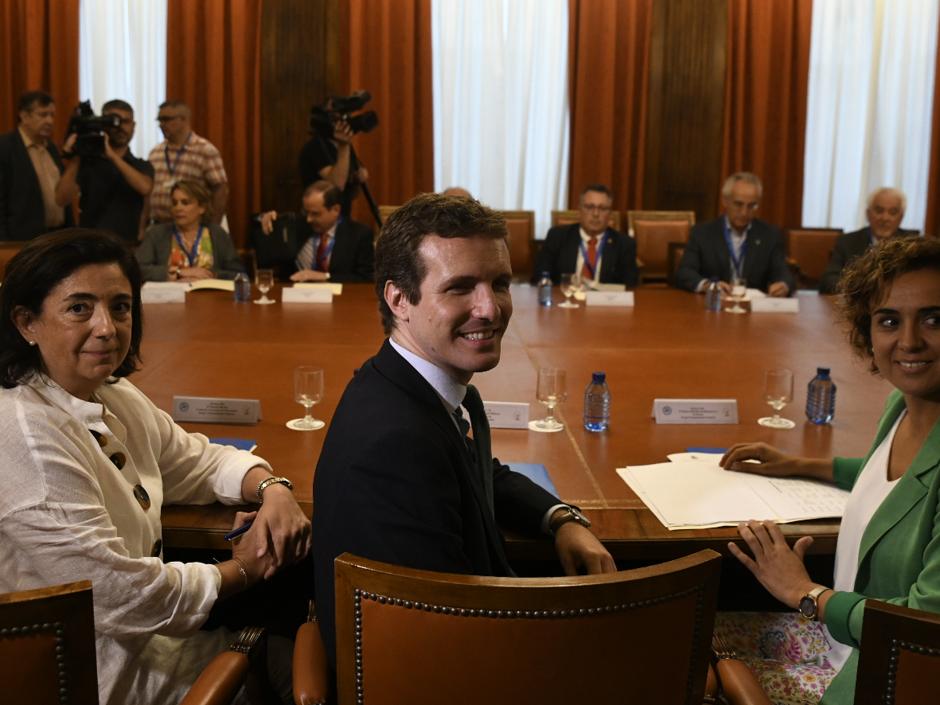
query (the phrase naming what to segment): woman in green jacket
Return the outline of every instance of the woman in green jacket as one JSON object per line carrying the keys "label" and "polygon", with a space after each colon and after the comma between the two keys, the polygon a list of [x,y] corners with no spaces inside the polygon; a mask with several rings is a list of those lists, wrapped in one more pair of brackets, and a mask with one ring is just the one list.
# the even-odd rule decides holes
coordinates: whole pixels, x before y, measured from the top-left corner
{"label": "woman in green jacket", "polygon": [[904,238],[871,249],[846,270],[841,283],[843,317],[850,326],[849,339],[858,354],[870,361],[872,370],[895,387],[888,400],[872,448],[864,459],[837,458],[830,460],[791,457],[766,444],[740,444],[729,449],[720,462],[727,469],[776,476],[802,476],[830,482],[851,491],[838,537],[833,585],[821,585],[810,579],[802,559],[813,538],[800,538],[791,549],[774,522],[749,521],[738,528],[748,551],[729,543],[729,549],[778,600],[825,625],[832,648],[825,657],[835,675],[821,699],[822,704],[852,703],[865,601],[872,599],[940,613],[940,412],[940,240]]}

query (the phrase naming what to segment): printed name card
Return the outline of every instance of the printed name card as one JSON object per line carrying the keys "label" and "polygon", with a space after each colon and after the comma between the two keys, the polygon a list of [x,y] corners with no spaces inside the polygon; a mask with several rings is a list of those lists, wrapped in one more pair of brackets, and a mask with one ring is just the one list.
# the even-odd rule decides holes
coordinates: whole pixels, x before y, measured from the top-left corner
{"label": "printed name card", "polygon": [[799,300],[796,298],[783,298],[765,297],[763,298],[753,299],[750,304],[752,313],[799,313]]}
{"label": "printed name card", "polygon": [[591,306],[622,307],[634,307],[634,292],[620,290],[618,291],[588,291],[586,294],[586,305]]}
{"label": "printed name card", "polygon": [[336,296],[341,295],[343,290],[343,284],[334,282],[298,282],[293,285],[296,288],[323,289],[329,290]]}
{"label": "printed name card", "polygon": [[244,399],[213,397],[174,396],[171,417],[178,422],[197,422],[231,424],[253,424],[258,422],[261,417],[260,401],[256,399]]}
{"label": "printed name card", "polygon": [[333,293],[330,289],[321,288],[299,287],[295,285],[294,287],[286,287],[282,289],[282,299],[283,303],[308,303],[327,304],[332,303]]}
{"label": "printed name card", "polygon": [[526,429],[529,421],[529,403],[483,401],[484,409],[491,428],[522,429]]}
{"label": "printed name card", "polygon": [[664,399],[656,398],[653,404],[653,415],[657,424],[738,424],[737,400],[733,399]]}
{"label": "printed name card", "polygon": [[146,304],[153,303],[185,303],[185,295],[189,288],[189,284],[185,282],[146,282],[141,289],[141,301]]}

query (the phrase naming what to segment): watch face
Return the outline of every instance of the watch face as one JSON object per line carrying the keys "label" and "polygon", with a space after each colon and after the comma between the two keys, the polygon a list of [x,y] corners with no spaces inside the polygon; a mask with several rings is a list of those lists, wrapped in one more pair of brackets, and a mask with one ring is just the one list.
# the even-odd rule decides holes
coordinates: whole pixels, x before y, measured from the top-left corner
{"label": "watch face", "polygon": [[815,618],[817,607],[815,602],[810,596],[805,596],[800,600],[799,607],[799,611],[804,618],[811,619]]}

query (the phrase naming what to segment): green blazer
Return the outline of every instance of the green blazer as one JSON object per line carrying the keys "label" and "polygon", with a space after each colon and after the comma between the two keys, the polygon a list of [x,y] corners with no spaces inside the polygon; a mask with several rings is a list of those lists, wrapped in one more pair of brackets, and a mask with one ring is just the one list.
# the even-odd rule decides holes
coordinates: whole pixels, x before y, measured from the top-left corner
{"label": "green blazer", "polygon": [[[824,694],[820,704],[831,705],[853,703],[854,697],[858,652],[865,602],[870,598],[940,614],[940,516],[937,509],[940,496],[940,421],[934,427],[909,468],[874,513],[862,536],[859,552],[859,566],[853,592],[836,591],[828,600],[825,611],[825,623],[834,638],[855,648],[847,662]],[[865,459],[836,458],[834,462],[834,480],[839,487],[851,489],[865,463],[887,434],[905,407],[903,396],[895,390],[889,397],[872,447]]]}

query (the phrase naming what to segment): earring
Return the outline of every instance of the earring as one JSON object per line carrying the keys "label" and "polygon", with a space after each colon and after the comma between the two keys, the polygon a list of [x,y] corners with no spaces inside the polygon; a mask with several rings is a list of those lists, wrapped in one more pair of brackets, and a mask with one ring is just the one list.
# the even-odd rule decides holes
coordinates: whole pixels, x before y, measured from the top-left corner
{"label": "earring", "polygon": [[37,345],[36,341],[32,340],[30,340],[26,342],[28,342],[29,346],[33,347]]}

